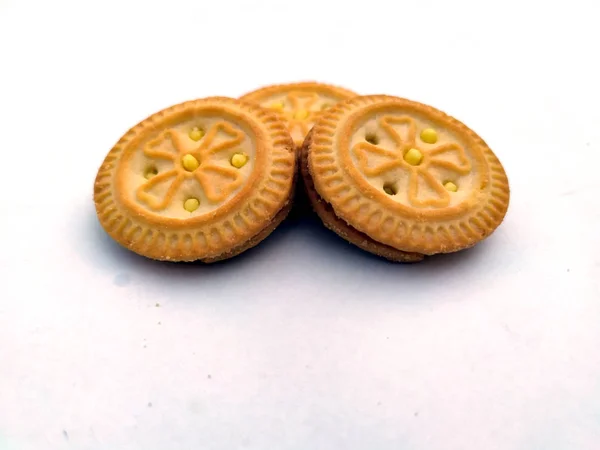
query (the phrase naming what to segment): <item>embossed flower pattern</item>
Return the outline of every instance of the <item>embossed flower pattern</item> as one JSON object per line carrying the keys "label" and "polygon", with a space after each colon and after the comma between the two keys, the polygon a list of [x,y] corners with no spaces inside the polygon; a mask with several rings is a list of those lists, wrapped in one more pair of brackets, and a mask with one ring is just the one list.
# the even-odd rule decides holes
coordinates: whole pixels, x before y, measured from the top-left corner
{"label": "embossed flower pattern", "polygon": [[[443,186],[444,180],[438,180],[429,169],[437,166],[448,170],[458,175],[468,174],[471,170],[471,164],[465,153],[464,148],[456,143],[445,143],[436,146],[429,144],[418,145],[417,140],[417,125],[414,119],[408,116],[383,116],[377,121],[378,128],[382,130],[394,141],[395,148],[390,150],[369,142],[360,142],[353,147],[353,151],[356,156],[360,170],[367,176],[384,176],[388,173],[399,168],[408,172],[409,179],[407,196],[411,204],[420,207],[432,206],[439,207],[449,206],[451,199],[450,193]],[[411,149],[417,149],[423,156],[422,161],[417,165],[412,165],[405,161],[404,155]],[[395,129],[399,126],[403,127],[406,131],[403,136]],[[423,191],[422,186],[428,187],[427,196]],[[371,158],[376,162],[371,164]]]}
{"label": "embossed flower pattern", "polygon": [[[158,137],[145,144],[143,151],[145,156],[151,160],[167,160],[173,162],[173,168],[157,174],[137,188],[137,197],[153,209],[161,210],[169,206],[175,195],[185,180],[189,178],[195,179],[200,185],[206,197],[210,202],[215,203],[225,200],[244,181],[239,169],[218,164],[218,161],[230,156],[227,151],[232,149],[241,144],[245,134],[226,122],[218,122],[212,125],[204,137],[197,143],[181,132],[171,129],[160,133]],[[193,170],[186,169],[181,162],[185,155],[192,155],[198,163],[197,167]],[[167,183],[168,187],[164,195],[160,199],[149,192],[162,183]],[[227,138],[216,139],[224,134]]]}
{"label": "embossed flower pattern", "polygon": [[312,125],[311,124],[315,122],[321,113],[321,111],[312,109],[319,101],[320,96],[316,93],[294,92],[290,92],[287,96],[287,101],[291,105],[291,109],[282,111],[282,113],[288,122],[288,128],[291,134],[298,129],[303,136],[308,134]]}

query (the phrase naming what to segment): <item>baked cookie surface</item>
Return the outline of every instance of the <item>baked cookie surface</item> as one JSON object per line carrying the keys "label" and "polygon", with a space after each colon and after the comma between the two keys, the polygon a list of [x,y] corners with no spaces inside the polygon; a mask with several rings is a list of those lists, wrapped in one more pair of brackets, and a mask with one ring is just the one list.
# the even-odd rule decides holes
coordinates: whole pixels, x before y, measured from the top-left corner
{"label": "baked cookie surface", "polygon": [[212,97],[179,104],[156,113],[129,130],[107,155],[97,174],[94,190],[96,209],[101,225],[116,241],[133,251],[149,258],[176,261],[212,261],[235,255],[261,241],[285,216],[289,210],[293,193],[295,168],[294,146],[283,122],[274,114],[250,104],[223,97]]}
{"label": "baked cookie surface", "polygon": [[433,107],[401,98],[377,95],[357,97],[338,104],[320,118],[313,128],[305,153],[310,177],[319,196],[331,206],[337,217],[378,243],[403,251],[427,255],[457,251],[474,245],[491,234],[503,220],[509,204],[508,179],[500,162],[484,141],[464,124]]}
{"label": "baked cookie surface", "polygon": [[258,104],[262,107],[270,109],[278,113],[286,122],[296,146],[300,147],[304,139],[318,118],[328,109],[339,102],[357,96],[357,94],[344,88],[322,83],[310,82],[302,82],[274,85],[263,87],[242,96],[241,100],[247,101]]}

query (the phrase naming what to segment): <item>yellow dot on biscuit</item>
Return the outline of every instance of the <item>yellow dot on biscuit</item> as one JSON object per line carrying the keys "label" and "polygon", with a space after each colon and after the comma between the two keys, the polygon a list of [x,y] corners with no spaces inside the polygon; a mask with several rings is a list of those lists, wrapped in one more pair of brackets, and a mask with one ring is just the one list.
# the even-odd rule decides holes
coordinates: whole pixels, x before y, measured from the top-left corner
{"label": "yellow dot on biscuit", "polygon": [[242,153],[237,153],[232,156],[230,161],[231,165],[239,169],[240,168],[242,167],[247,163],[248,159],[247,155],[246,155]]}
{"label": "yellow dot on biscuit", "polygon": [[294,118],[297,120],[304,120],[309,116],[309,112],[307,110],[303,109],[300,110],[299,110],[294,114]]}
{"label": "yellow dot on biscuit", "polygon": [[377,135],[371,133],[366,135],[365,138],[366,141],[371,144],[376,145],[379,143],[379,139],[377,136]]}
{"label": "yellow dot on biscuit", "polygon": [[146,169],[144,173],[144,177],[147,179],[151,179],[152,178],[158,174],[158,171],[156,167],[150,167]]}
{"label": "yellow dot on biscuit", "polygon": [[430,128],[426,128],[421,132],[420,137],[422,141],[429,144],[433,144],[437,142],[438,138],[437,132],[434,129]]}
{"label": "yellow dot on biscuit", "polygon": [[453,192],[457,192],[458,188],[456,184],[452,182],[449,181],[445,183],[444,186],[447,190]]}
{"label": "yellow dot on biscuit", "polygon": [[416,166],[420,164],[423,158],[422,154],[418,149],[412,148],[404,155],[404,159],[407,163],[411,165]]}
{"label": "yellow dot on biscuit", "polygon": [[186,154],[182,159],[182,164],[185,170],[191,172],[195,170],[199,167],[199,163],[197,159],[192,155],[190,154]]}
{"label": "yellow dot on biscuit", "polygon": [[280,110],[280,111],[284,109],[284,103],[282,102],[275,102],[270,105],[270,107],[271,109]]}
{"label": "yellow dot on biscuit", "polygon": [[392,196],[397,194],[398,190],[397,186],[393,183],[386,183],[383,185],[383,189],[385,193]]}
{"label": "yellow dot on biscuit", "polygon": [[190,139],[194,140],[195,141],[199,141],[204,135],[205,134],[203,130],[202,130],[197,127],[193,127],[189,134]]}
{"label": "yellow dot on biscuit", "polygon": [[193,212],[194,211],[198,208],[200,203],[198,199],[196,198],[188,198],[184,203],[184,209],[189,212]]}

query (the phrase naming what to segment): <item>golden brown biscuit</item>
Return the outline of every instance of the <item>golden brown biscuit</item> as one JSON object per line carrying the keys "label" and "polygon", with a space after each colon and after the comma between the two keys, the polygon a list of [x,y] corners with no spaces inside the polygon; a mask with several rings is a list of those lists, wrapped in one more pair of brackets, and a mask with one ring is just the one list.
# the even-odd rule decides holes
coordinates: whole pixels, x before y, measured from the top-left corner
{"label": "golden brown biscuit", "polygon": [[304,139],[318,118],[325,111],[340,101],[357,96],[357,94],[349,90],[327,84],[312,82],[302,82],[267,86],[248,93],[241,97],[241,100],[256,103],[265,108],[269,108],[282,116],[286,121],[291,135],[297,147],[301,146]]}
{"label": "golden brown biscuit", "polygon": [[[495,155],[480,137],[459,121],[432,107],[401,98],[374,95],[354,98],[338,104],[319,119],[305,143],[303,153],[307,167],[304,171],[309,196],[318,213],[322,203],[330,205],[337,224],[343,223],[370,239],[362,248],[392,259],[403,260],[383,253],[377,244],[400,251],[426,255],[454,252],[474,245],[491,234],[503,220],[509,204],[509,185],[504,169]],[[342,236],[348,232],[331,227]],[[310,195],[313,182],[315,195]]]}
{"label": "golden brown biscuit", "polygon": [[284,123],[273,113],[251,104],[223,97],[214,97],[181,103],[156,113],[129,130],[107,155],[97,174],[94,190],[94,200],[100,222],[109,235],[126,248],[152,259],[176,261],[216,261],[234,256],[259,243],[282,221],[290,210],[295,180],[295,166],[294,145]]}

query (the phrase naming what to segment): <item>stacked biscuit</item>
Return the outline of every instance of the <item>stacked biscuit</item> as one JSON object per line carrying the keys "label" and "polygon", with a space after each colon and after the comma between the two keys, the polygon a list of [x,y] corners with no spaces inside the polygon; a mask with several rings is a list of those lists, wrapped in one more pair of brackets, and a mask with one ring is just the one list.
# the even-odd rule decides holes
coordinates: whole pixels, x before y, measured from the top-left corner
{"label": "stacked biscuit", "polygon": [[96,175],[93,198],[101,225],[116,242],[141,255],[157,260],[210,262],[230,258],[258,244],[282,222],[290,211],[299,173],[309,202],[326,227],[362,249],[393,261],[416,262],[428,255],[458,251],[473,246],[491,234],[502,222],[509,204],[508,177],[496,156],[481,138],[461,122],[432,107],[405,99],[382,95],[360,96],[346,89],[319,83],[297,83],[260,88],[239,98],[213,97],[181,103],[156,113],[130,129],[109,152]]}

